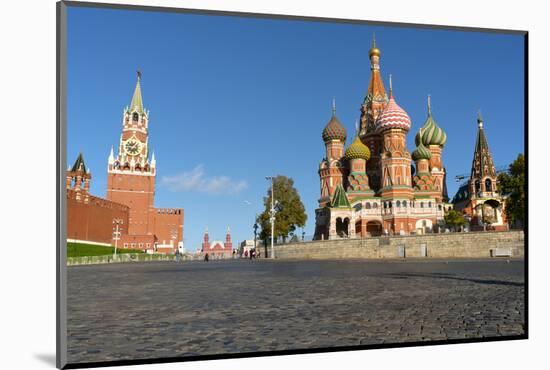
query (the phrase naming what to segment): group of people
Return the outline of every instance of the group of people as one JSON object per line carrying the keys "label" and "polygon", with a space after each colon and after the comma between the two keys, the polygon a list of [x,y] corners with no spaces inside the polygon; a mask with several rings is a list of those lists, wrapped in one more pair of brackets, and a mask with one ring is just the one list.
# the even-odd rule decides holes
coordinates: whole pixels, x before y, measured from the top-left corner
{"label": "group of people", "polygon": [[255,259],[260,257],[260,255],[259,250],[257,253],[256,249],[250,249],[250,251],[246,250],[244,251],[243,256],[245,258]]}
{"label": "group of people", "polygon": [[[255,249],[250,249],[250,251],[246,250],[244,252],[240,257],[241,258],[248,258],[252,260],[253,259],[260,258],[260,252]],[[209,261],[209,254],[205,252],[204,257],[204,261],[207,262]],[[238,258],[236,250],[233,250],[233,259],[234,259]],[[177,255],[176,258],[178,258]]]}

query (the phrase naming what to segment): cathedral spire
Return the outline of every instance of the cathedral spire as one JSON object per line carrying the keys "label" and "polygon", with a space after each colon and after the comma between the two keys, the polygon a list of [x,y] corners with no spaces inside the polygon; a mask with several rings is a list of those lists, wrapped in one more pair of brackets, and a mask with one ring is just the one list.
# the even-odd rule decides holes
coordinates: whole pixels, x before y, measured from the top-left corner
{"label": "cathedral spire", "polygon": [[144,113],[142,97],[141,89],[140,85],[141,77],[141,71],[137,70],[137,80],[136,85],[130,106],[130,111],[136,111],[141,114],[143,114]]}
{"label": "cathedral spire", "polygon": [[483,125],[483,119],[479,110],[477,119],[478,125],[478,131],[476,141],[473,164],[472,167],[472,179],[477,177],[481,178],[488,176],[496,177],[495,169],[492,157],[484,130]]}
{"label": "cathedral spire", "polygon": [[379,63],[381,52],[376,46],[376,42],[373,35],[373,42],[372,47],[369,51],[369,56],[371,63],[371,77],[367,93],[366,102],[375,100],[384,102],[387,100],[384,86],[382,80],[380,76],[380,67]]}
{"label": "cathedral spire", "polygon": [[335,97],[333,97],[332,104],[332,113],[334,117],[336,113],[336,101]]}

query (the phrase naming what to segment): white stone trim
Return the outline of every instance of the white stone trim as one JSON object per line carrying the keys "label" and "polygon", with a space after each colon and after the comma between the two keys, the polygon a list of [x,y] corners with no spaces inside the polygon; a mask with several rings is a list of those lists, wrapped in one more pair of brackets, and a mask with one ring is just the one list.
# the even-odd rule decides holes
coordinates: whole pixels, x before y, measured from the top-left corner
{"label": "white stone trim", "polygon": [[76,243],[82,243],[94,245],[103,246],[112,247],[112,244],[108,243],[104,243],[91,241],[86,240],[72,239],[67,239],[67,242]]}

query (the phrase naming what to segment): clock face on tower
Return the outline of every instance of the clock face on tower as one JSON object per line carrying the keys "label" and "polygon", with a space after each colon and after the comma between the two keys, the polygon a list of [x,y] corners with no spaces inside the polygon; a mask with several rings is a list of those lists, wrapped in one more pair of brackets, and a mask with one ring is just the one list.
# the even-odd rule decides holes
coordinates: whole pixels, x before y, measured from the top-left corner
{"label": "clock face on tower", "polygon": [[141,150],[141,146],[140,142],[134,139],[129,139],[125,144],[125,148],[127,153],[131,155],[137,155]]}

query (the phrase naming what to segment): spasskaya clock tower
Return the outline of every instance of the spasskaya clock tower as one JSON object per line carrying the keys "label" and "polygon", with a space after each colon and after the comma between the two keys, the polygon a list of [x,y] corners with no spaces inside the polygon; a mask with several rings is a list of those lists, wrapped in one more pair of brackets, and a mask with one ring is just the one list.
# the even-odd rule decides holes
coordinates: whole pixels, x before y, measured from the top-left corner
{"label": "spasskaya clock tower", "polygon": [[148,133],[149,112],[144,109],[143,104],[140,84],[141,80],[141,74],[138,70],[136,87],[129,107],[123,109],[122,131],[116,157],[112,147],[108,161],[107,199],[130,206],[129,223],[127,231],[129,234],[150,235],[154,233],[154,202],[156,163],[154,152],[149,158]]}

